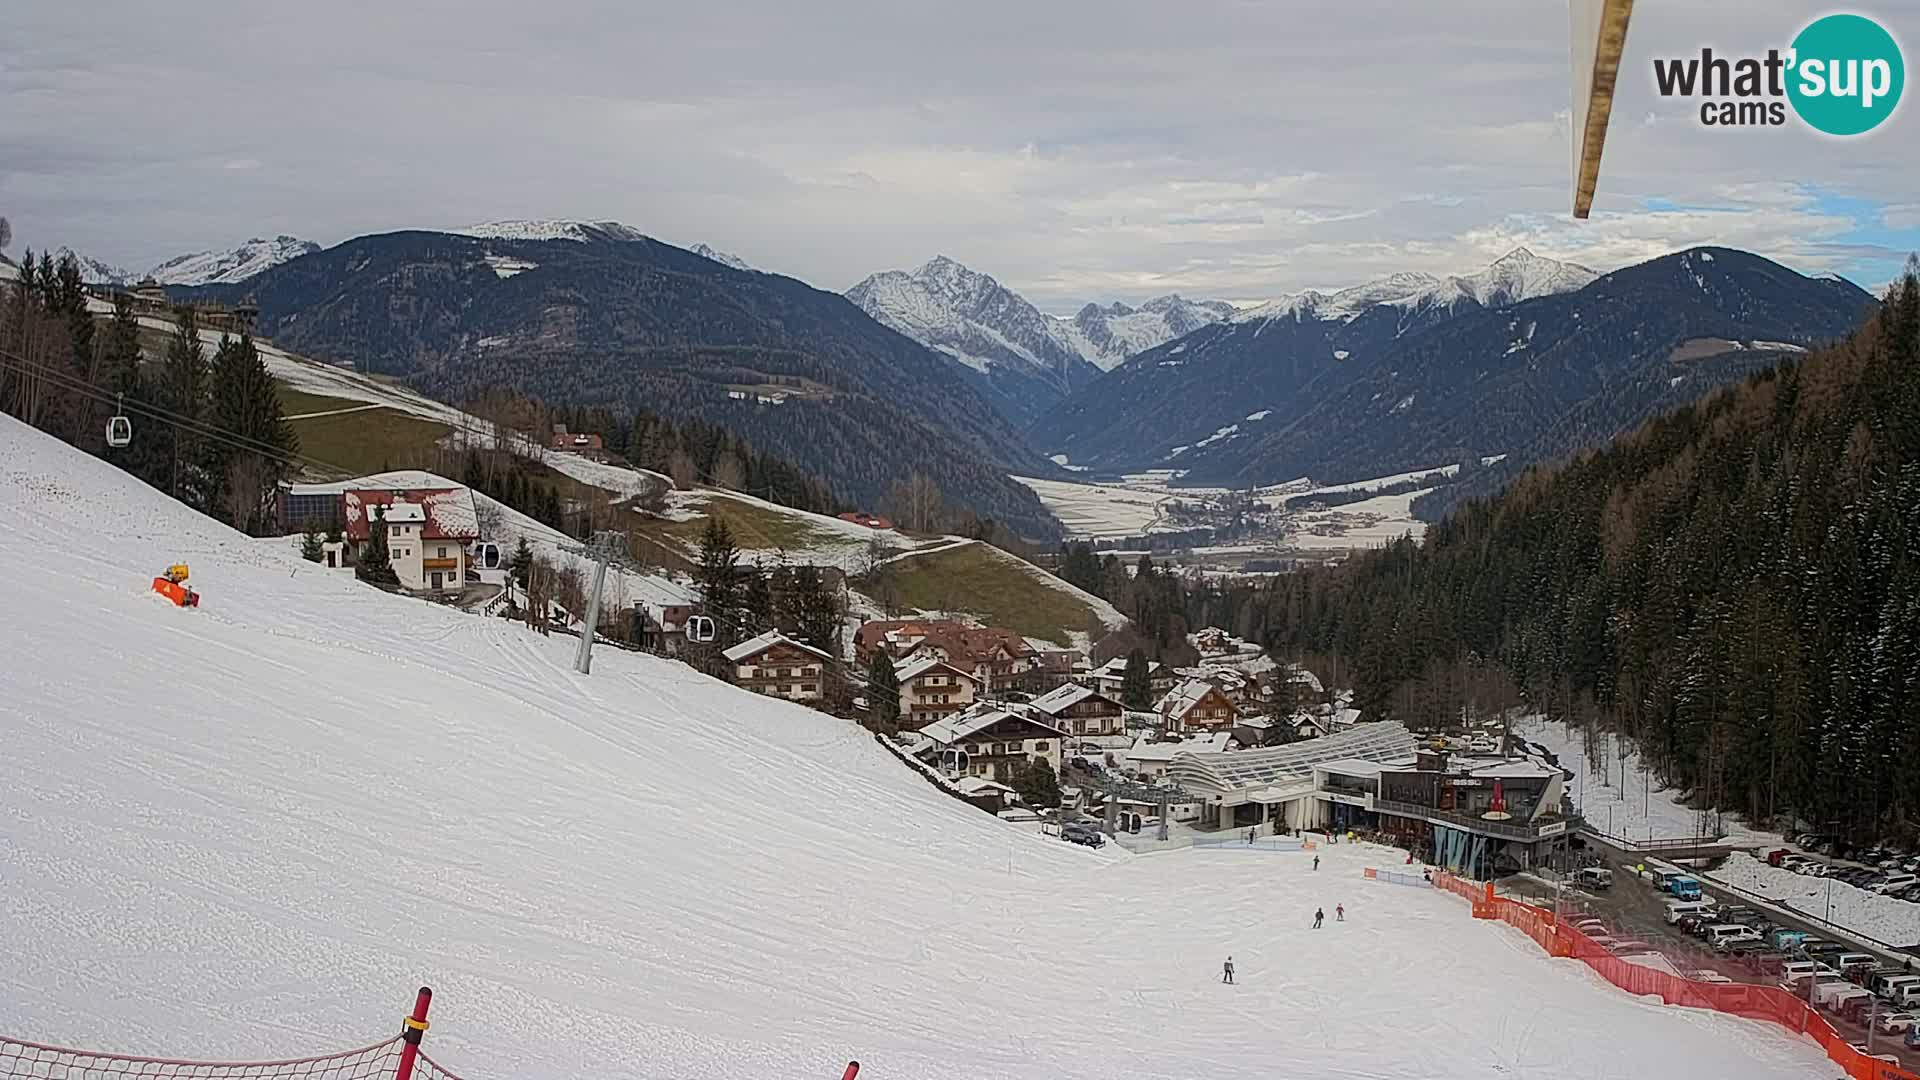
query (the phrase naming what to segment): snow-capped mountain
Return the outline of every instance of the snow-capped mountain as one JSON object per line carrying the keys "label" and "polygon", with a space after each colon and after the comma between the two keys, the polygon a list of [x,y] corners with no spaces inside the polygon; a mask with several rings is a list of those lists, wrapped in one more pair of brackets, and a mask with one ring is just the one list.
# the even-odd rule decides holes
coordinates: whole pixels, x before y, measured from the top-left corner
{"label": "snow-capped mountain", "polygon": [[1070,324],[1043,314],[1016,292],[946,256],[937,256],[913,271],[892,270],[869,276],[845,295],[881,324],[952,358],[974,373],[982,389],[1002,412],[1017,423],[1024,423],[1100,374],[1077,346]]}
{"label": "snow-capped mountain", "polygon": [[321,250],[320,244],[283,234],[270,239],[253,238],[233,249],[221,252],[206,251],[179,256],[155,266],[146,276],[161,284],[189,286],[235,283],[295,258]]}
{"label": "snow-capped mountain", "polygon": [[54,250],[53,259],[57,263],[70,254],[78,263],[83,281],[87,284],[106,285],[126,285],[136,279],[129,271],[80,254],[64,246]]}
{"label": "snow-capped mountain", "polygon": [[1473,275],[1439,277],[1421,272],[1400,272],[1329,294],[1312,291],[1286,295],[1269,302],[1234,314],[1231,321],[1245,323],[1281,319],[1350,321],[1376,306],[1393,305],[1415,312],[1437,309],[1450,310],[1465,300],[1486,308],[1503,308],[1528,299],[1576,291],[1600,276],[1586,267],[1539,256],[1520,246]]}
{"label": "snow-capped mountain", "polygon": [[542,240],[562,240],[580,242],[596,240],[643,240],[650,239],[645,233],[619,222],[609,221],[590,222],[567,220],[504,220],[483,223],[449,231],[455,234],[492,239],[537,241]]}
{"label": "snow-capped mountain", "polygon": [[689,249],[692,253],[737,270],[752,272],[757,270],[737,255],[715,249],[704,243],[699,243]]}
{"label": "snow-capped mountain", "polygon": [[1069,324],[1068,339],[1087,360],[1103,370],[1111,370],[1131,356],[1232,316],[1234,308],[1224,301],[1190,301],[1175,293],[1148,301],[1136,309],[1117,302],[1106,307],[1090,303],[1080,310]]}

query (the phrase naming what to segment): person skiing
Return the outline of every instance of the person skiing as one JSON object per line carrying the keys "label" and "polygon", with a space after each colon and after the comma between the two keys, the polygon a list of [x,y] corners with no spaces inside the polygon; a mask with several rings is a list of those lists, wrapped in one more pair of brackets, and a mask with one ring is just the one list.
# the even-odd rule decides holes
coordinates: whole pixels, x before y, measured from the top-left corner
{"label": "person skiing", "polygon": [[1406,865],[1410,865],[1414,862],[1413,853],[1409,850],[1405,862]]}
{"label": "person skiing", "polygon": [[1223,972],[1222,983],[1231,985],[1235,983],[1233,962],[1230,955],[1226,960],[1223,966]]}
{"label": "person skiing", "polygon": [[1317,908],[1314,916],[1313,929],[1321,928],[1324,920],[1324,910]]}
{"label": "person skiing", "polygon": [[1250,846],[1255,843],[1256,833],[1256,828],[1250,827],[1247,834],[1247,842]]}
{"label": "person skiing", "polygon": [[1313,860],[1312,867],[1314,871],[1318,870],[1320,863],[1320,857],[1316,854]]}
{"label": "person skiing", "polygon": [[1336,904],[1336,922],[1344,922],[1344,908],[1343,904]]}

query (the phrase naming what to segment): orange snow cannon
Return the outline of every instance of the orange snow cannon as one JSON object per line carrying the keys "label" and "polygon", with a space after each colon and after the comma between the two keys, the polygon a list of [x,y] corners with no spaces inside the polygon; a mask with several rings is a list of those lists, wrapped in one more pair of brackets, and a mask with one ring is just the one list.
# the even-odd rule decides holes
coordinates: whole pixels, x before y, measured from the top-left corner
{"label": "orange snow cannon", "polygon": [[162,595],[178,607],[189,608],[198,606],[198,593],[185,584],[189,574],[187,564],[176,564],[171,566],[160,576],[153,579],[152,586],[153,591]]}

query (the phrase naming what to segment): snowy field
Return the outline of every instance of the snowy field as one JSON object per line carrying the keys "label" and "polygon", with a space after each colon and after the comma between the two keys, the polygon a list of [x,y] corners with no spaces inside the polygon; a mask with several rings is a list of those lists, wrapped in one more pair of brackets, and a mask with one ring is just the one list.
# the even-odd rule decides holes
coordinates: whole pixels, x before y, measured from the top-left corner
{"label": "snowy field", "polygon": [[1070,537],[1104,539],[1143,535],[1155,530],[1160,523],[1162,503],[1171,497],[1167,491],[1119,485],[1078,483],[1014,476],[1014,480],[1034,490],[1045,506],[1059,518]]}
{"label": "snowy field", "polygon": [[[1327,510],[1301,513],[1292,519],[1298,530],[1287,537],[1286,547],[1299,550],[1340,550],[1383,546],[1404,536],[1419,540],[1426,530],[1426,523],[1414,518],[1411,511],[1412,502],[1432,489],[1423,489],[1398,494],[1382,495]],[[1351,527],[1335,525],[1335,531],[1330,535],[1312,532],[1314,527],[1328,523],[1336,523],[1344,516],[1369,515],[1377,519],[1369,524]]]}
{"label": "snowy field", "polygon": [[[1255,857],[1091,851],[1023,832],[942,796],[849,724],[729,688],[667,661],[604,649],[587,678],[570,671],[573,641],[371,590],[197,517],[108,466],[0,417],[0,559],[9,567],[11,616],[0,633],[0,936],[0,1031],[43,1042],[179,1057],[252,1058],[355,1047],[389,1035],[417,984],[436,988],[430,1052],[474,1080],[588,1076],[695,1080],[832,1077],[857,1056],[864,1078],[1247,1078],[1616,1080],[1636,1076],[1800,1080],[1832,1074],[1813,1044],[1760,1024],[1630,998],[1442,893],[1362,882],[1360,846],[1328,848],[1316,874],[1304,852]],[[146,591],[148,578],[172,561],[190,562],[204,607],[176,610]],[[1310,910],[1339,903],[1350,922],[1309,930]],[[1219,985],[1219,963],[1231,953],[1241,985]]]}
{"label": "snowy field", "polygon": [[1840,881],[1797,874],[1771,865],[1744,853],[1735,854],[1719,869],[1708,873],[1708,877],[1771,899],[1795,910],[1847,928],[1894,947],[1920,946],[1920,904],[1882,896]]}
{"label": "snowy field", "polygon": [[1704,813],[1679,803],[1680,792],[1667,790],[1643,766],[1637,750],[1629,739],[1602,732],[1595,732],[1596,751],[1603,764],[1596,767],[1588,758],[1584,733],[1534,714],[1515,721],[1514,735],[1557,755],[1559,765],[1576,773],[1566,788],[1592,829],[1628,840],[1686,839],[1704,835],[1727,836],[1736,843],[1777,843],[1782,839],[1776,834],[1748,829],[1736,814]]}

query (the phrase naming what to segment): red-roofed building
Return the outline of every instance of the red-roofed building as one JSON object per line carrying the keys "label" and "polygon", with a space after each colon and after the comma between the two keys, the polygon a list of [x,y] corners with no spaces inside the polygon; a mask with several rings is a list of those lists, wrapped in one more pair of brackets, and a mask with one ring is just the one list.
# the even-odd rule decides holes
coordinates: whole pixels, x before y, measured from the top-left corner
{"label": "red-roofed building", "polygon": [[864,512],[855,511],[838,514],[840,520],[878,530],[889,530],[894,527],[892,522],[886,517],[868,514]]}
{"label": "red-roofed building", "polygon": [[345,537],[349,551],[355,554],[369,541],[371,528],[378,522],[386,526],[390,562],[403,588],[428,592],[457,592],[464,586],[467,544],[479,539],[478,520],[470,490],[463,488],[421,490],[345,490],[341,495]]}
{"label": "red-roofed building", "polygon": [[608,460],[610,456],[605,449],[603,437],[599,434],[589,433],[569,432],[564,424],[555,424],[550,443],[551,450],[576,454],[598,461]]}

